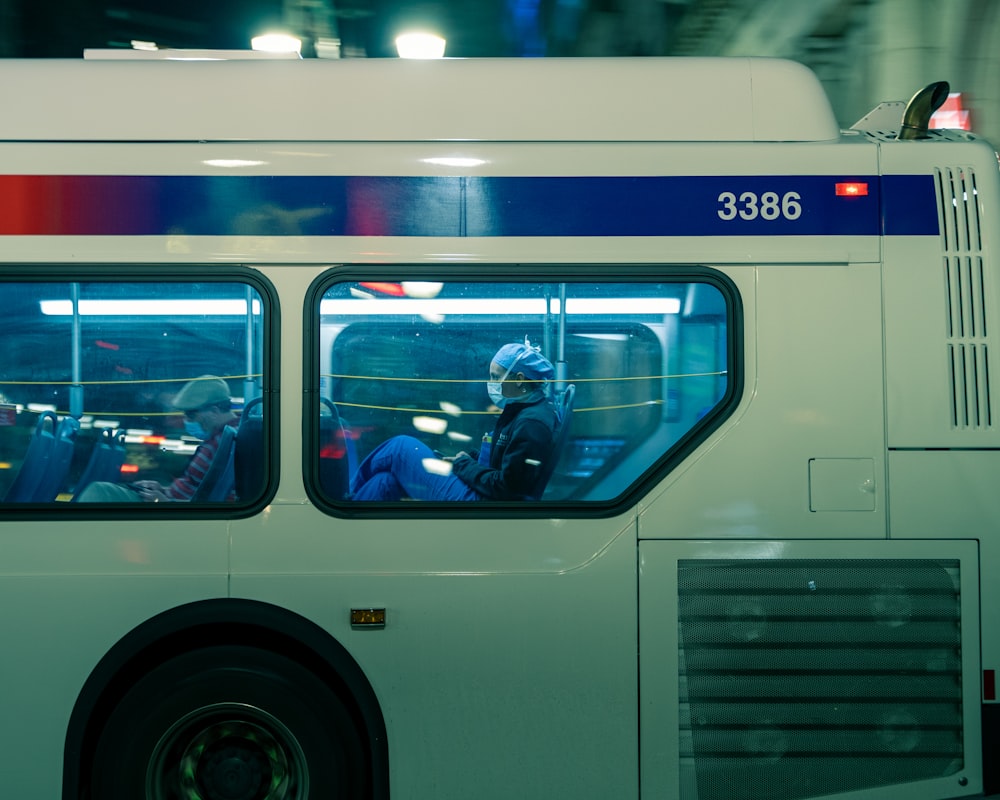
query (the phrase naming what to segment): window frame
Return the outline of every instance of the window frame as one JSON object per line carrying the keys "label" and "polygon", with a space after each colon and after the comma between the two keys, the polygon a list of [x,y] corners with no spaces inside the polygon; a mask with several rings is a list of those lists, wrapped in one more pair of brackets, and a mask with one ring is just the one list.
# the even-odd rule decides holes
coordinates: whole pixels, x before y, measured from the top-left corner
{"label": "window frame", "polygon": [[92,519],[200,519],[217,518],[234,519],[251,517],[265,507],[275,495],[279,480],[278,452],[279,386],[280,309],[278,292],[272,283],[258,271],[241,265],[181,264],[177,265],[138,262],[121,264],[57,265],[5,265],[0,273],[0,287],[8,283],[155,284],[215,283],[242,284],[254,289],[260,297],[262,318],[261,395],[264,399],[262,428],[263,432],[264,484],[259,495],[251,501],[160,503],[0,503],[0,518],[11,520]]}
{"label": "window frame", "polygon": [[[303,425],[305,440],[303,451],[303,476],[306,493],[315,506],[331,516],[342,518],[604,518],[619,515],[635,504],[729,418],[740,403],[744,390],[744,320],[742,299],[735,283],[725,273],[705,265],[685,264],[632,265],[628,264],[571,264],[545,265],[491,263],[472,267],[465,265],[394,264],[376,267],[362,264],[346,264],[332,267],[316,277],[306,294],[304,306]],[[727,317],[725,348],[729,377],[724,394],[714,408],[677,439],[668,451],[652,462],[619,495],[607,500],[568,500],[444,502],[357,502],[332,500],[322,490],[319,477],[320,345],[319,304],[327,290],[336,283],[369,282],[395,283],[405,281],[458,282],[470,284],[525,283],[704,283],[717,289],[725,302]]]}

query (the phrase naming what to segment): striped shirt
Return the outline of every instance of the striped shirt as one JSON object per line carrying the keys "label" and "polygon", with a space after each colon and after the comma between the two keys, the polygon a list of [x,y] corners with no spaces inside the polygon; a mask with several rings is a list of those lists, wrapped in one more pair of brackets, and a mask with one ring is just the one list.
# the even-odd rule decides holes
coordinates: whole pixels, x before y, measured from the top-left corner
{"label": "striped shirt", "polygon": [[[174,501],[190,501],[204,479],[207,472],[212,463],[217,452],[222,433],[221,427],[214,435],[200,444],[196,450],[183,474],[174,480],[172,484],[165,489],[165,493]],[[230,427],[236,427],[231,423]]]}

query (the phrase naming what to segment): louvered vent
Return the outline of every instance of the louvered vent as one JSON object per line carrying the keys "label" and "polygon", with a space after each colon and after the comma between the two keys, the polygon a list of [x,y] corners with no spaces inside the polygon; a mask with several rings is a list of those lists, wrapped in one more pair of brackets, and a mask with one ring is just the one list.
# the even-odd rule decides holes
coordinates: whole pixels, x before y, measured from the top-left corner
{"label": "louvered vent", "polygon": [[865,131],[865,135],[870,139],[882,142],[894,142],[898,140],[898,131],[894,130],[872,130],[870,131]]}
{"label": "louvered vent", "polygon": [[971,168],[955,168],[934,169],[939,193],[943,248],[945,252],[979,252],[981,247],[980,219],[975,174]]}
{"label": "louvered vent", "polygon": [[[970,137],[967,132],[953,129],[930,129],[924,133],[925,139],[941,141],[968,141]],[[897,142],[899,138],[899,129],[872,129],[856,128],[863,131],[864,135],[872,141],[885,142]],[[899,117],[901,122],[902,110]]]}
{"label": "louvered vent", "polygon": [[963,767],[959,562],[922,560],[741,560],[719,561],[689,560],[678,563],[682,771],[695,781],[682,780],[684,796],[703,800],[792,800],[953,775]]}
{"label": "louvered vent", "polygon": [[944,278],[947,302],[947,364],[951,389],[951,425],[953,429],[986,429],[992,427],[992,416],[986,300],[987,296],[982,256],[981,225],[975,173],[971,168],[936,168],[935,173],[938,194]]}

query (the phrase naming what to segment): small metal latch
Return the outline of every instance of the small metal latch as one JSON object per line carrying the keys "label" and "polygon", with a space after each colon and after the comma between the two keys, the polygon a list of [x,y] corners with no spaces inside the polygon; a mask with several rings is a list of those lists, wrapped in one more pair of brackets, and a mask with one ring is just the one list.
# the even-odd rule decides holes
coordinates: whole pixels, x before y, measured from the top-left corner
{"label": "small metal latch", "polygon": [[350,612],[350,623],[352,628],[379,629],[384,628],[386,623],[386,608],[352,608]]}

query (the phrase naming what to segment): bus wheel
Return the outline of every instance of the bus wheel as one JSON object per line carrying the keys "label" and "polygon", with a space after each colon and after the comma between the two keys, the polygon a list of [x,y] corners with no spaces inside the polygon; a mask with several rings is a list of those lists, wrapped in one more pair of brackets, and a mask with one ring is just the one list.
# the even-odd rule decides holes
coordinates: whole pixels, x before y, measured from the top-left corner
{"label": "bus wheel", "polygon": [[96,745],[90,797],[106,800],[303,800],[308,797],[355,798],[363,796],[366,782],[365,753],[349,714],[335,694],[313,672],[278,654],[239,645],[197,650],[172,659],[146,674],[124,695],[103,726]]}

